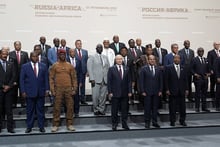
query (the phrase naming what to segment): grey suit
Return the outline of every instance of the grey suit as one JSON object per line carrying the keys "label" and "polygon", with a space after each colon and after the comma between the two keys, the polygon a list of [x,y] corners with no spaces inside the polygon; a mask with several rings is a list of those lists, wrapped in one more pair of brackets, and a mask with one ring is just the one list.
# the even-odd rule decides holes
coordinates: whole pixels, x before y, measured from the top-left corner
{"label": "grey suit", "polygon": [[[92,95],[94,112],[99,112],[104,113],[105,109],[105,105],[107,90],[107,73],[109,68],[109,64],[108,59],[105,55],[101,55],[97,53],[94,55],[89,57],[87,64],[87,70],[89,74],[89,77],[90,81],[95,81],[95,85],[92,85]],[[101,59],[102,57],[102,61]]]}

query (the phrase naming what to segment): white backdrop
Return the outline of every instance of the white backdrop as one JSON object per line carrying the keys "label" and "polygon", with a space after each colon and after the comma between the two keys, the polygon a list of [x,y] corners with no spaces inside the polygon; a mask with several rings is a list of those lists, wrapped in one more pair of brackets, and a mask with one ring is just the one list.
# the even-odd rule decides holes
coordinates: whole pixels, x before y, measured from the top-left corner
{"label": "white backdrop", "polygon": [[108,37],[111,41],[114,34],[118,34],[121,41],[127,43],[128,39],[132,38],[136,39],[138,37],[142,38],[144,46],[147,43],[154,43],[155,38],[160,38],[162,42],[162,46],[170,50],[170,44],[176,42],[182,48],[183,40],[188,39],[191,41],[191,47],[195,49],[201,46],[208,50],[212,48],[213,41],[220,40],[220,31],[219,27],[220,21],[220,11],[219,0],[141,0],[0,0],[0,46],[9,45],[13,51],[13,42],[16,40],[21,40],[23,49],[29,52],[33,49],[33,45],[39,43],[39,36],[46,36],[48,44],[53,45],[52,40],[54,37],[65,38],[69,47],[74,47],[74,41],[80,38],[83,42],[83,47],[89,50],[89,53],[92,54],[97,43],[102,43],[103,38]]}

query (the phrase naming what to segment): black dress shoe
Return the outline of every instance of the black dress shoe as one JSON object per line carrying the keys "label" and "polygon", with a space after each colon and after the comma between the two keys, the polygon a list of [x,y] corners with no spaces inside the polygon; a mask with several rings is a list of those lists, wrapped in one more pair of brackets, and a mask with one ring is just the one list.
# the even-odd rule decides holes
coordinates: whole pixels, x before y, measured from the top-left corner
{"label": "black dress shoe", "polygon": [[29,133],[33,130],[31,128],[27,128],[25,131],[25,133]]}
{"label": "black dress shoe", "polygon": [[39,130],[41,133],[45,133],[46,132],[45,128],[41,128]]}
{"label": "black dress shoe", "polygon": [[130,130],[130,129],[127,124],[124,124],[123,123],[122,128],[126,130]]}
{"label": "black dress shoe", "polygon": [[188,101],[190,102],[194,102],[196,101],[191,98],[188,98]]}
{"label": "black dress shoe", "polygon": [[84,105],[88,105],[88,103],[84,101],[81,101],[81,104]]}
{"label": "black dress shoe", "polygon": [[99,112],[99,115],[105,115],[105,112]]}
{"label": "black dress shoe", "polygon": [[8,129],[8,132],[11,133],[15,133],[14,129]]}
{"label": "black dress shoe", "polygon": [[179,123],[181,124],[179,125],[186,126],[188,125],[186,124],[185,121]]}
{"label": "black dress shoe", "polygon": [[157,123],[153,123],[152,126],[154,126],[156,128],[160,128],[160,125]]}
{"label": "black dress shoe", "polygon": [[195,112],[200,112],[200,110],[201,109],[197,108],[196,107]]}
{"label": "black dress shoe", "polygon": [[117,125],[112,125],[112,130],[115,131],[117,130]]}
{"label": "black dress shoe", "polygon": [[216,108],[216,111],[220,111],[220,108]]}
{"label": "black dress shoe", "polygon": [[128,112],[128,115],[131,115],[131,112]]}
{"label": "black dress shoe", "polygon": [[80,116],[79,115],[77,112],[74,116],[75,118]]}
{"label": "black dress shoe", "polygon": [[210,112],[210,110],[206,109],[202,109],[202,111],[206,112]]}
{"label": "black dress shoe", "polygon": [[99,115],[99,112],[98,111],[93,113],[95,114],[93,115],[97,115],[95,116]]}
{"label": "black dress shoe", "polygon": [[148,129],[150,128],[150,123],[145,123],[145,128]]}
{"label": "black dress shoe", "polygon": [[170,122],[170,126],[175,126],[175,122]]}

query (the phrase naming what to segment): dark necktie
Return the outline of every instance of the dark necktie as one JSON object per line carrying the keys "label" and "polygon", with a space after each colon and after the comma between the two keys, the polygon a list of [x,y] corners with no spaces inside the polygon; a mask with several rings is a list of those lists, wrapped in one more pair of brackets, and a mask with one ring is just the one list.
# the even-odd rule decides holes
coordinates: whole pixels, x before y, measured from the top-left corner
{"label": "dark necktie", "polygon": [[78,49],[79,58],[82,59],[82,55],[80,49]]}
{"label": "dark necktie", "polygon": [[205,63],[203,58],[201,56],[201,63],[204,64]]}
{"label": "dark necktie", "polygon": [[121,65],[119,65],[119,71],[121,79],[123,78],[122,72]]}
{"label": "dark necktie", "polygon": [[4,70],[6,73],[6,61],[3,61],[2,64]]}

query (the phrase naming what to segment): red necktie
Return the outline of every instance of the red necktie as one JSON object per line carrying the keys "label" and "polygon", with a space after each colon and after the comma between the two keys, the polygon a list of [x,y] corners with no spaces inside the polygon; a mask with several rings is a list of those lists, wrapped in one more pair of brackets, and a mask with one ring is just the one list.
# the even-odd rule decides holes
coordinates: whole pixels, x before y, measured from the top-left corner
{"label": "red necktie", "polygon": [[133,47],[132,49],[132,53],[135,58],[136,56],[135,49]]}
{"label": "red necktie", "polygon": [[78,49],[79,58],[82,59],[82,57],[80,49]]}
{"label": "red necktie", "polygon": [[36,63],[34,63],[34,72],[37,78],[37,72]]}
{"label": "red necktie", "polygon": [[119,65],[119,71],[121,79],[123,78],[121,67],[121,65]]}
{"label": "red necktie", "polygon": [[19,51],[17,51],[16,54],[16,56],[18,64],[20,64],[20,58]]}

